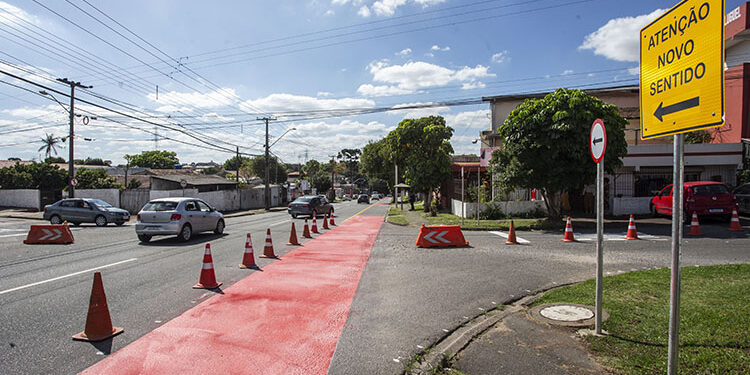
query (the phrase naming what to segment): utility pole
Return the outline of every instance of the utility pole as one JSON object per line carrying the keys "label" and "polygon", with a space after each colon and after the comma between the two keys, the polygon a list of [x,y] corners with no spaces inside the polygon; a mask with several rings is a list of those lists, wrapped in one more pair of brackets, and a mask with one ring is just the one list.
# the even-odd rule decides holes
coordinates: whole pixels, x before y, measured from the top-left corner
{"label": "utility pole", "polygon": [[334,177],[335,159],[335,155],[329,155],[330,158],[331,156],[331,189],[333,192],[333,196],[332,201],[335,200],[335,196]]}
{"label": "utility pole", "polygon": [[66,78],[58,78],[57,81],[69,85],[71,89],[69,115],[69,123],[70,128],[69,133],[69,164],[68,179],[69,197],[74,199],[75,193],[75,188],[72,183],[74,176],[74,117],[75,119],[74,110],[74,101],[75,89],[76,87],[87,88],[91,88],[94,86],[85,86],[78,82],[71,81]]}
{"label": "utility pole", "polygon": [[262,118],[257,118],[257,120],[261,120],[265,121],[265,185],[265,192],[264,196],[265,200],[265,210],[270,212],[270,186],[269,181],[270,177],[269,162],[269,121],[274,121],[277,119],[270,117],[264,117]]}

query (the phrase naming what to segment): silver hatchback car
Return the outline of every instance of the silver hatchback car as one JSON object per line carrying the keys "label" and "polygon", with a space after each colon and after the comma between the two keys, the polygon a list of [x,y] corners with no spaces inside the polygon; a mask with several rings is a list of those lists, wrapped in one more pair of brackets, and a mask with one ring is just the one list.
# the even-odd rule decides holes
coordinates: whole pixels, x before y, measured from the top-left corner
{"label": "silver hatchback car", "polygon": [[217,234],[222,234],[225,227],[223,215],[214,209],[201,199],[181,197],[177,198],[164,198],[152,200],[145,205],[138,214],[135,230],[140,242],[149,242],[153,236],[162,235],[176,235],[180,241],[188,241],[196,233],[211,231]]}

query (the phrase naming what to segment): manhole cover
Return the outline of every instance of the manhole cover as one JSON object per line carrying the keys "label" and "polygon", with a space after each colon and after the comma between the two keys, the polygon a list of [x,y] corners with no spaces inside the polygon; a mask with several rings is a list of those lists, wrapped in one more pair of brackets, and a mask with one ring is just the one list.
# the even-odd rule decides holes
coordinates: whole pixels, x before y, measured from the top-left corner
{"label": "manhole cover", "polygon": [[539,312],[545,318],[553,320],[571,322],[594,318],[594,314],[592,311],[584,307],[568,305],[557,305],[544,308]]}

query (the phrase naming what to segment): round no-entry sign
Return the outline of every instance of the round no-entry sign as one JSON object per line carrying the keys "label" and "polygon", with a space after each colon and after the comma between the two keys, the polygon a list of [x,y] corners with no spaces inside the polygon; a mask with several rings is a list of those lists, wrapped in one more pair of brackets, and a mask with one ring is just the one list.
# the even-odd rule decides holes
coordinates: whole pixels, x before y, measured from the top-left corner
{"label": "round no-entry sign", "polygon": [[79,181],[75,178],[72,178],[70,181],[70,183],[73,187],[77,186],[78,182]]}
{"label": "round no-entry sign", "polygon": [[605,153],[606,146],[607,140],[606,136],[606,132],[603,121],[600,119],[596,119],[593,123],[591,128],[590,135],[590,149],[592,158],[597,165],[602,160]]}

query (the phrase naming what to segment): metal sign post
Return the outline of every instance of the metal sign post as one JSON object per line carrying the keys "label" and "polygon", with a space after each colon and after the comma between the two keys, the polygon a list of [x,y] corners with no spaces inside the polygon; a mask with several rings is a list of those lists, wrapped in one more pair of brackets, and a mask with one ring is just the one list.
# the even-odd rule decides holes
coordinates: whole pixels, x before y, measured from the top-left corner
{"label": "metal sign post", "polygon": [[682,236],[683,206],[684,154],[683,133],[696,130],[723,126],[725,121],[724,114],[724,61],[725,57],[724,38],[724,0],[683,0],[640,30],[640,75],[641,138],[646,139],[674,135],[672,231],[672,251],[667,374],[676,375],[678,368],[680,305],[680,249]]}
{"label": "metal sign post", "polygon": [[603,159],[606,148],[607,139],[604,124],[601,119],[596,119],[592,125],[590,133],[590,148],[592,159],[597,165],[596,190],[596,201],[597,207],[596,212],[597,220],[596,271],[595,324],[595,334],[602,334],[602,307],[603,257],[604,208],[604,161]]}
{"label": "metal sign post", "polygon": [[681,271],[680,266],[681,247],[683,214],[683,199],[684,157],[683,134],[675,134],[674,139],[673,191],[672,218],[672,259],[671,268],[670,301],[669,336],[668,347],[668,367],[667,374],[672,375],[677,374],[679,345],[678,339],[679,335]]}

